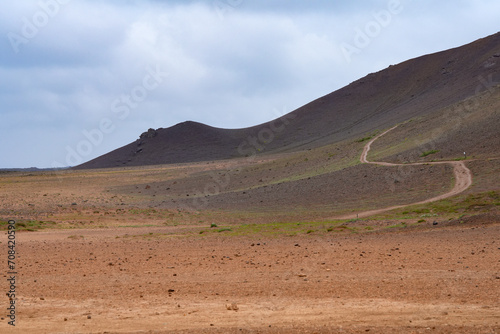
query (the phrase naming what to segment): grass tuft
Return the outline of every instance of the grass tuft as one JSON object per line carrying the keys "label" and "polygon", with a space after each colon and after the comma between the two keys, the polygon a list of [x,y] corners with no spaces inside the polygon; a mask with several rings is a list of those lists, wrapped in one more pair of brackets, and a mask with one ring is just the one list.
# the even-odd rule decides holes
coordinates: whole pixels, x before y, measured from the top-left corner
{"label": "grass tuft", "polygon": [[357,140],[355,141],[359,143],[367,141],[373,138],[375,136],[373,135],[365,137],[364,137]]}
{"label": "grass tuft", "polygon": [[429,155],[434,154],[439,152],[439,150],[428,150],[430,151],[426,151],[421,154],[420,157],[425,157]]}

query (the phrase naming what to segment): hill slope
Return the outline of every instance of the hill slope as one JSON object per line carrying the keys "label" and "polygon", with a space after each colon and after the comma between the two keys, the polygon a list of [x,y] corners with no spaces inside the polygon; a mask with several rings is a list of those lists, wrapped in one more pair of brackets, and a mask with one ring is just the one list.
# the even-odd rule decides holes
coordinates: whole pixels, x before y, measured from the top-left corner
{"label": "hill slope", "polygon": [[194,122],[184,122],[169,128],[151,129],[134,142],[76,167],[80,169],[167,164],[226,159],[268,153],[292,152],[319,147],[350,139],[406,121],[412,118],[427,115],[454,105],[491,88],[494,83],[500,82],[500,32],[464,46],[410,60],[369,75],[312,102],[275,121],[244,129],[220,129]]}

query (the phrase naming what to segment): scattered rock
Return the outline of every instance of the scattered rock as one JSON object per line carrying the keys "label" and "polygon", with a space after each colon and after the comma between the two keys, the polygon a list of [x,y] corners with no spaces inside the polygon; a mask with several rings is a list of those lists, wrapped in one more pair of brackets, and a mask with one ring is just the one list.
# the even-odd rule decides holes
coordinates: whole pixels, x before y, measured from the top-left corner
{"label": "scattered rock", "polygon": [[239,306],[238,308],[237,304],[233,303],[229,304],[226,304],[226,309],[229,310],[237,311],[239,310]]}
{"label": "scattered rock", "polygon": [[157,136],[157,131],[151,128],[146,132],[142,133],[140,136],[141,139],[146,138],[153,138]]}

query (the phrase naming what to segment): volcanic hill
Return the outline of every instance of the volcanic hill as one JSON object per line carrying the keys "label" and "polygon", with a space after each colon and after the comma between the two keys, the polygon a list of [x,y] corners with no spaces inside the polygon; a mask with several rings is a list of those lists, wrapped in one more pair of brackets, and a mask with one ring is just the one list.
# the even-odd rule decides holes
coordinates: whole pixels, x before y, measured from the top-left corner
{"label": "volcanic hill", "polygon": [[[477,153],[493,152],[499,148],[498,127],[498,110],[480,118],[472,118],[464,122],[464,114],[474,108],[478,109],[482,103],[495,103],[494,99],[486,101],[500,81],[500,32],[464,46],[412,59],[366,76],[340,89],[318,99],[274,121],[243,129],[223,129],[189,121],[167,128],[151,129],[134,142],[80,165],[75,169],[83,169],[171,164],[229,159],[263,154],[293,152],[313,149],[351,139],[355,139],[412,119],[445,113],[459,119],[460,124],[452,129],[446,128],[446,139],[434,137],[434,141],[448,141],[441,150],[449,156],[455,156],[465,150]],[[423,127],[424,132],[438,125],[434,123]],[[452,143],[462,142],[455,149]],[[465,109],[464,113],[460,113],[460,108]],[[487,96],[478,97],[486,92]]]}

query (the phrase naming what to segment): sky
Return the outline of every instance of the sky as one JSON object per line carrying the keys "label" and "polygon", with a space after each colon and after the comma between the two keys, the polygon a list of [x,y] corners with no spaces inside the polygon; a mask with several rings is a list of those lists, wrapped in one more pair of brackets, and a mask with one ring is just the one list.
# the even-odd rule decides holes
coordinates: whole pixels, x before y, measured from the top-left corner
{"label": "sky", "polygon": [[187,120],[195,121],[222,128],[240,128],[256,125],[276,118],[371,73],[412,58],[460,46],[499,31],[500,0],[473,0],[469,1],[393,0],[343,1],[325,0],[98,0],[30,0],[16,1],[0,0],[0,168],[61,167],[77,165],[132,142],[150,128],[166,128]]}

